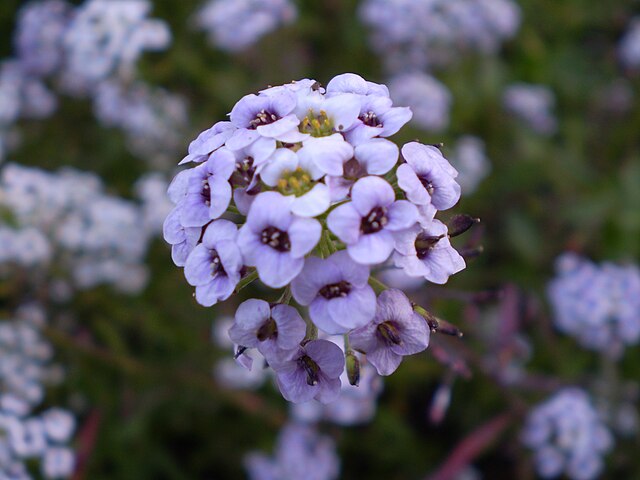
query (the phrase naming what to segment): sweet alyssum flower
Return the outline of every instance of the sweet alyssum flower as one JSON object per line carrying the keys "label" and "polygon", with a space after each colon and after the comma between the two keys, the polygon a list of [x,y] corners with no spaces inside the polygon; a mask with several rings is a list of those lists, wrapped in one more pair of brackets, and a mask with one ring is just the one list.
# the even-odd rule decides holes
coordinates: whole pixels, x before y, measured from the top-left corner
{"label": "sweet alyssum flower", "polygon": [[[338,396],[346,364],[349,383],[358,384],[358,369],[372,366],[385,375],[396,369],[402,356],[420,352],[428,346],[429,327],[424,317],[417,313],[409,300],[399,290],[389,290],[372,279],[371,273],[390,258],[408,274],[442,284],[466,264],[453,248],[446,225],[435,219],[438,211],[453,207],[460,195],[456,171],[437,148],[412,142],[400,148],[389,138],[413,117],[410,108],[394,106],[386,86],[367,81],[356,74],[341,74],[330,81],[326,90],[309,78],[244,96],[232,109],[229,122],[218,122],[195,138],[181,164],[188,166],[173,180],[168,193],[175,207],[165,220],[164,233],[176,265],[185,266],[186,280],[196,288],[196,301],[206,306],[214,305],[259,278],[265,286],[281,290],[278,300],[252,299],[240,305],[229,333],[236,346],[237,361],[251,368],[246,352],[257,348],[272,368],[284,397],[296,403],[314,398],[326,403]],[[344,350],[323,338],[333,333],[355,338],[352,348],[346,342]],[[353,347],[367,354],[361,357],[354,354]]]}

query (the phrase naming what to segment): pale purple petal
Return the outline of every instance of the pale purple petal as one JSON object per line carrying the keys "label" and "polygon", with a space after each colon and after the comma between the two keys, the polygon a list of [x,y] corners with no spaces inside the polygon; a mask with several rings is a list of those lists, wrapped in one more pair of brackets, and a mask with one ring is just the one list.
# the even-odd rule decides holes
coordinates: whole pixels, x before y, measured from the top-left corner
{"label": "pale purple petal", "polygon": [[314,219],[297,217],[293,219],[289,227],[288,232],[291,243],[290,255],[294,258],[298,258],[303,257],[310,252],[317,244],[320,238],[322,231],[322,227],[318,221]]}
{"label": "pale purple petal", "polygon": [[346,244],[352,244],[358,241],[360,234],[360,229],[362,218],[360,214],[353,205],[351,201],[336,208],[330,212],[327,218],[327,226],[338,238]]}
{"label": "pale purple petal", "polygon": [[310,191],[299,197],[296,197],[291,206],[292,213],[302,217],[315,217],[325,212],[330,207],[330,196],[329,189],[324,183],[317,183]]}
{"label": "pale purple petal", "polygon": [[392,142],[385,139],[376,138],[355,147],[355,157],[367,172],[368,174],[377,175],[383,175],[390,171],[397,162],[399,154],[398,147]]}
{"label": "pale purple petal", "polygon": [[350,244],[346,247],[349,254],[356,262],[368,265],[376,264],[384,262],[389,256],[393,250],[394,241],[393,236],[389,231],[382,230],[378,232],[361,236],[356,243]]}
{"label": "pale purple petal", "polygon": [[385,228],[391,231],[397,231],[406,229],[412,226],[417,222],[418,216],[418,212],[416,206],[405,200],[398,200],[388,207],[387,216],[388,222]]}
{"label": "pale purple petal", "polygon": [[355,208],[362,217],[368,215],[373,208],[381,206],[384,207],[389,206],[395,199],[395,195],[393,189],[390,184],[380,177],[374,176],[369,176],[360,179],[354,184],[351,191],[352,203]]}

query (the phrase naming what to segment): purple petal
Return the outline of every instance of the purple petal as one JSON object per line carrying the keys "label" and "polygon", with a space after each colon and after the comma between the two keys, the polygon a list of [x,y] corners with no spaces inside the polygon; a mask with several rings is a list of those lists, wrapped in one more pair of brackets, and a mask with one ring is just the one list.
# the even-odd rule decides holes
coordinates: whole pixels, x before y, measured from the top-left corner
{"label": "purple petal", "polygon": [[283,287],[292,281],[301,271],[304,265],[304,258],[292,258],[289,253],[281,253],[269,248],[269,251],[255,257],[256,266],[261,280],[264,284],[273,288],[279,288]]}
{"label": "purple petal", "polygon": [[[370,270],[368,266],[357,263],[352,260],[346,250],[342,250],[333,254],[327,258],[326,262],[327,268],[330,264],[334,266],[341,276],[342,277],[332,282],[334,283],[342,278],[358,288],[367,285],[370,273]],[[326,282],[325,284],[333,283],[331,282]]]}
{"label": "purple petal", "polygon": [[276,378],[278,386],[282,394],[285,399],[294,403],[299,403],[311,400],[317,393],[319,389],[319,385],[308,385],[306,373],[301,369],[296,368],[294,371],[276,371]]}
{"label": "purple petal", "polygon": [[425,350],[429,344],[430,330],[424,318],[417,313],[413,312],[410,318],[402,324],[399,334],[402,344],[400,345],[394,345],[390,348],[397,354],[406,355],[415,354]]}
{"label": "purple petal", "polygon": [[314,324],[321,330],[329,334],[341,334],[346,333],[349,329],[337,324],[332,318],[329,312],[329,306],[330,300],[318,295],[311,303],[309,306],[309,315]]}
{"label": "purple petal", "polygon": [[318,221],[314,219],[297,217],[293,219],[289,227],[288,232],[291,243],[291,248],[290,255],[294,258],[298,258],[303,257],[311,251],[317,244],[320,238],[322,231],[322,227]]}
{"label": "purple petal", "polygon": [[387,214],[388,222],[385,228],[391,231],[397,231],[406,229],[416,224],[418,217],[418,211],[415,205],[405,200],[399,200],[389,206]]}
{"label": "purple petal", "polygon": [[188,283],[193,286],[202,285],[210,282],[212,278],[211,271],[211,250],[201,244],[196,246],[189,255],[185,264],[184,274]]}
{"label": "purple petal", "polygon": [[207,226],[202,242],[204,245],[211,249],[215,248],[215,244],[221,240],[235,240],[237,233],[237,226],[231,221],[220,219],[221,220],[216,220]]}
{"label": "purple petal", "polygon": [[431,197],[420,181],[420,180],[413,169],[409,164],[401,164],[396,171],[398,185],[406,194],[408,199],[416,205],[428,205],[431,201]]}
{"label": "purple petal", "polygon": [[[271,310],[267,301],[259,299],[250,299],[241,303],[238,307],[235,313],[235,323],[241,330],[250,330],[254,331],[261,327],[271,316]],[[231,328],[230,330],[230,338],[234,343],[247,346],[246,344],[235,339],[231,334]]]}
{"label": "purple petal", "polygon": [[384,348],[379,348],[367,354],[367,359],[376,369],[379,375],[387,376],[393,373],[399,366],[402,360],[402,356],[396,354],[387,348],[383,347]]}
{"label": "purple petal", "polygon": [[393,107],[383,114],[382,114],[380,118],[383,124],[383,129],[379,136],[386,137],[391,136],[398,132],[403,126],[411,120],[413,113],[409,107]]}
{"label": "purple petal", "polygon": [[394,242],[393,235],[388,231],[382,230],[378,232],[366,235],[362,235],[356,243],[347,246],[347,250],[352,259],[361,264],[370,265],[384,262],[389,256],[393,250]]}
{"label": "purple petal", "polygon": [[390,171],[397,162],[399,154],[398,147],[392,142],[385,139],[376,138],[355,147],[355,157],[362,166],[364,167],[368,174],[377,175],[383,175]]}
{"label": "purple petal", "polygon": [[317,183],[310,191],[299,197],[296,197],[291,206],[292,213],[302,217],[315,217],[325,212],[329,207],[331,203],[329,189],[324,183]]}
{"label": "purple petal", "polygon": [[288,305],[277,305],[273,307],[271,315],[276,322],[278,334],[277,339],[277,344],[279,348],[286,350],[290,350],[298,347],[300,342],[304,339],[306,332],[306,324],[296,309]]}
{"label": "purple petal", "polygon": [[342,279],[339,269],[333,264],[318,257],[312,256],[305,260],[305,264],[302,272],[293,281],[291,287],[293,296],[298,303],[305,306],[310,304],[318,294],[320,288],[326,285],[338,282]]}
{"label": "purple petal", "polygon": [[285,197],[279,193],[270,191],[261,193],[255,199],[247,216],[246,225],[256,232],[260,232],[265,228],[271,226],[275,227],[283,231],[287,231],[293,218],[290,212],[290,206],[293,199],[290,197]]}
{"label": "purple petal", "polygon": [[356,243],[360,236],[360,229],[362,218],[360,214],[353,205],[352,202],[339,206],[329,213],[327,220],[327,227],[342,241],[347,245]]}
{"label": "purple petal", "polygon": [[333,402],[337,399],[340,394],[341,390],[341,380],[338,378],[334,378],[332,379],[323,379],[320,384],[320,388],[314,398],[323,404],[327,404]]}
{"label": "purple petal", "polygon": [[227,140],[225,144],[229,149],[234,151],[242,149],[247,147],[254,142],[260,138],[260,134],[255,130],[249,130],[245,128],[242,128],[235,131],[231,137]]}
{"label": "purple petal", "polygon": [[256,129],[260,135],[267,137],[278,139],[280,136],[285,134],[292,130],[297,130],[300,121],[295,114],[290,114],[270,124],[258,126]]}
{"label": "purple petal", "polygon": [[379,344],[376,332],[377,324],[371,322],[349,333],[349,340],[352,347],[357,350],[367,353],[377,349]]}
{"label": "purple petal", "polygon": [[388,320],[394,320],[399,321],[412,318],[414,312],[410,301],[404,293],[397,289],[389,289],[382,292],[378,297],[376,317],[376,323],[381,323]]}
{"label": "purple petal", "polygon": [[346,327],[341,333],[356,328],[358,328],[370,322],[374,317],[376,310],[376,297],[372,288],[368,285],[360,288],[353,288],[349,294],[345,297],[337,297],[329,301],[328,306],[328,310],[331,317],[336,324]]}
{"label": "purple petal", "polygon": [[352,73],[345,73],[336,76],[330,80],[326,87],[326,94],[331,95],[341,93],[352,93],[362,95],[366,95],[368,90],[367,82],[359,75]]}
{"label": "purple petal", "polygon": [[386,207],[393,203],[395,196],[393,189],[390,184],[380,177],[373,176],[369,176],[359,179],[354,185],[351,191],[352,203],[362,218],[368,215],[373,208],[381,206]]}
{"label": "purple petal", "polygon": [[323,373],[329,378],[338,378],[344,370],[344,355],[341,349],[337,345],[330,341],[326,340],[313,340],[304,345],[304,350],[309,357],[317,363]]}

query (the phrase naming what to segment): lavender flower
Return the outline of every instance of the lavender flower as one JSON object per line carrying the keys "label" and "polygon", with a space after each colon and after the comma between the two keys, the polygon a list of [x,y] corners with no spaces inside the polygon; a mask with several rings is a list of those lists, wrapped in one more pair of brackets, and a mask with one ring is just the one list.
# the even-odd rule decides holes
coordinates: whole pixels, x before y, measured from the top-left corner
{"label": "lavender flower", "polygon": [[396,266],[403,269],[406,274],[413,277],[423,277],[433,283],[445,284],[450,276],[464,269],[466,265],[461,255],[451,246],[446,225],[435,218],[430,225],[424,229],[417,225],[408,230],[396,235],[395,247],[396,251],[393,256],[393,261]]}
{"label": "lavender flower", "polygon": [[519,119],[535,132],[544,135],[551,135],[557,130],[557,121],[552,111],[555,103],[555,98],[553,92],[547,87],[540,85],[533,85],[521,83],[512,85],[506,88],[503,94],[503,103],[506,110]]}
{"label": "lavender flower", "polygon": [[245,459],[245,464],[251,480],[291,480],[303,478],[310,480],[336,480],[339,475],[339,461],[333,440],[329,437],[317,433],[311,426],[293,423],[289,423],[281,430],[276,447],[275,457],[271,458],[256,452],[249,454]]}
{"label": "lavender flower", "polygon": [[120,0],[116,2],[108,0],[89,0],[76,10],[63,39],[66,62],[62,75],[64,86],[72,93],[83,94],[89,92],[102,80],[112,77],[131,78],[134,64],[144,50],[160,50],[166,48],[170,41],[170,32],[166,24],[159,20],[151,20],[146,17],[152,5],[146,0]]}
{"label": "lavender flower", "polygon": [[640,67],[640,18],[634,17],[630,21],[626,31],[618,46],[618,55],[621,62],[626,68],[633,69]]}
{"label": "lavender flower", "polygon": [[438,132],[443,130],[449,125],[449,114],[452,98],[451,94],[445,85],[432,76],[421,72],[405,72],[392,77],[389,83],[392,98],[398,103],[408,105],[413,113],[413,123],[424,130]]}
{"label": "lavender flower", "polygon": [[196,287],[195,294],[196,300],[204,306],[211,306],[221,300],[226,300],[233,292],[241,276],[240,271],[243,266],[243,260],[236,241],[237,228],[235,224],[226,220],[217,220],[208,225],[202,238],[202,242],[193,249],[186,260],[184,273],[189,284]]}
{"label": "lavender flower", "polygon": [[208,160],[191,171],[184,199],[179,202],[181,209],[181,225],[185,227],[201,227],[211,220],[219,218],[227,209],[231,199],[232,191],[229,179],[236,168],[236,158],[229,149],[220,149],[212,153]]}
{"label": "lavender flower", "polygon": [[350,256],[358,263],[367,264],[381,263],[387,259],[393,250],[393,233],[409,228],[416,222],[418,214],[415,206],[404,200],[396,201],[393,189],[387,182],[378,177],[370,176],[359,180],[353,185],[351,195],[352,201],[338,207],[331,212],[327,219],[327,225],[346,245]]}
{"label": "lavender flower", "polygon": [[271,307],[265,300],[251,299],[241,303],[236,312],[234,325],[229,329],[229,336],[233,342],[244,347],[257,348],[264,356],[268,363],[272,363],[286,360],[295,353],[300,343],[304,339],[306,331],[306,324],[295,308],[288,305],[280,304]]}
{"label": "lavender flower", "polygon": [[349,333],[349,339],[352,347],[367,354],[367,361],[372,364],[380,375],[389,375],[397,369],[404,356],[418,353],[426,349],[429,343],[430,332],[425,319],[415,312],[408,298],[399,290],[392,289],[383,291],[378,298],[376,314],[372,322]]}
{"label": "lavender flower", "polygon": [[525,445],[534,450],[536,470],[544,478],[552,478],[565,474],[573,480],[592,480],[599,476],[604,467],[602,456],[612,448],[613,440],[611,434],[599,417],[586,392],[577,388],[565,388],[546,401],[532,409],[527,418],[522,435],[522,439]]}
{"label": "lavender flower", "polygon": [[[311,78],[271,87],[242,98],[231,110],[229,122],[218,122],[192,141],[181,163],[191,167],[177,175],[167,191],[174,208],[165,219],[163,231],[176,265],[184,265],[187,280],[196,287],[196,299],[206,306],[222,300],[258,277],[267,287],[284,288],[281,299],[291,294],[308,312],[319,336],[361,331],[374,324],[380,303],[369,284],[370,266],[383,264],[397,247],[393,260],[407,271],[441,283],[464,266],[464,262],[450,246],[445,227],[434,219],[438,210],[449,208],[459,200],[460,188],[455,180],[458,173],[436,148],[411,142],[402,149],[406,164],[398,165],[399,147],[388,139],[411,119],[411,109],[394,106],[385,85],[370,82],[355,74],[341,74],[331,80],[325,89]],[[271,307],[263,300],[253,300],[239,308],[236,324],[229,333],[238,345],[259,349],[275,372],[284,397],[298,403],[316,397],[324,403],[336,397],[345,354],[349,360],[349,374],[354,376],[354,353],[315,339],[315,328],[305,328],[297,312],[283,305]],[[426,348],[429,332],[412,341],[402,339],[394,329],[422,334],[422,330],[403,316],[379,321],[394,355],[381,348],[371,356],[378,359],[378,370],[390,372],[398,366],[400,355]],[[229,215],[239,227],[236,238],[234,226],[215,246],[208,235],[218,225],[225,225],[222,215]],[[374,411],[370,398],[355,400],[345,409]],[[251,357],[236,350],[237,362],[250,369]]]}
{"label": "lavender flower", "polygon": [[224,50],[234,52],[246,49],[265,35],[282,25],[290,23],[295,20],[297,13],[296,7],[288,0],[210,0],[196,13],[196,23],[198,28],[207,32],[210,43]]}
{"label": "lavender flower", "polygon": [[304,265],[304,257],[317,245],[321,232],[321,226],[316,220],[307,218],[297,217],[290,212],[292,198],[281,195],[275,192],[265,192],[260,194],[258,198],[251,207],[245,225],[239,230],[238,243],[247,265],[256,267],[262,281],[269,286],[276,288],[286,285],[300,273]]}
{"label": "lavender flower", "polygon": [[637,314],[640,309],[640,269],[635,265],[621,266],[610,263],[598,265],[573,254],[563,254],[557,261],[557,277],[549,284],[548,294],[555,312],[554,323],[562,331],[576,338],[580,344],[586,348],[608,353],[614,356],[621,355],[625,345],[636,345],[640,339],[640,319]]}
{"label": "lavender flower", "polygon": [[372,288],[368,285],[369,267],[355,262],[350,258],[346,251],[339,251],[325,259],[314,257],[307,259],[303,271],[292,281],[292,293],[297,302],[308,307],[311,319],[319,328],[330,334],[340,334],[368,323],[373,317],[375,313],[376,298]]}
{"label": "lavender flower", "polygon": [[484,142],[479,138],[467,135],[459,138],[455,143],[451,159],[452,165],[459,171],[459,175],[456,181],[467,195],[474,193],[478,186],[489,173],[491,169],[491,164],[486,154]]}
{"label": "lavender flower", "polygon": [[402,154],[407,163],[399,166],[397,170],[398,186],[404,191],[411,202],[418,205],[432,204],[437,210],[447,210],[456,204],[460,197],[461,190],[455,178],[459,174],[442,155],[439,149],[435,147],[414,142],[402,146]]}
{"label": "lavender flower", "polygon": [[63,58],[62,39],[71,17],[72,6],[64,0],[47,0],[43,1],[31,1],[21,8],[18,14],[16,30],[14,37],[17,57],[20,63],[27,72],[37,76],[44,76],[52,74],[61,65]]}
{"label": "lavender flower", "polygon": [[[410,68],[418,68],[443,66],[455,62],[464,52],[475,51],[483,53],[494,53],[503,41],[513,36],[517,30],[520,20],[520,11],[516,3],[511,0],[366,0],[360,7],[360,18],[371,30],[371,43],[375,51],[382,54],[389,70],[394,71]],[[430,28],[423,28],[428,23]]]}
{"label": "lavender flower", "polygon": [[312,340],[300,347],[289,360],[272,365],[275,371],[278,386],[285,399],[295,403],[308,401],[314,398],[323,403],[328,403],[334,400],[339,395],[341,383],[340,376],[344,368],[344,357],[340,348],[330,341],[324,340]]}

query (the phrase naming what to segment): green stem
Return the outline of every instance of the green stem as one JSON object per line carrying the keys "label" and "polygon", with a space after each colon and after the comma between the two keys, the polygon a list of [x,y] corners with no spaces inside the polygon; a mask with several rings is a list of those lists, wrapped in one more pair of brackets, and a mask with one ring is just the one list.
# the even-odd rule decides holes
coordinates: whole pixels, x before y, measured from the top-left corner
{"label": "green stem", "polygon": [[276,303],[281,304],[289,304],[290,301],[292,296],[291,290],[290,286],[287,286],[283,292],[281,296],[277,301]]}
{"label": "green stem", "polygon": [[235,292],[237,293],[250,284],[258,278],[258,275],[257,270],[254,269],[241,279],[237,285],[236,288]]}
{"label": "green stem", "polygon": [[386,290],[390,288],[382,282],[376,278],[372,276],[370,276],[368,281],[369,285],[373,288],[376,293],[379,294]]}

